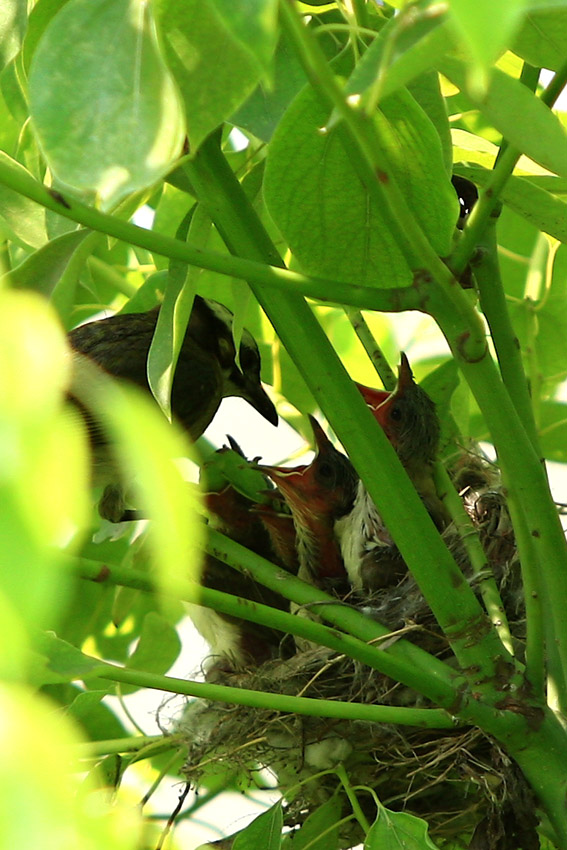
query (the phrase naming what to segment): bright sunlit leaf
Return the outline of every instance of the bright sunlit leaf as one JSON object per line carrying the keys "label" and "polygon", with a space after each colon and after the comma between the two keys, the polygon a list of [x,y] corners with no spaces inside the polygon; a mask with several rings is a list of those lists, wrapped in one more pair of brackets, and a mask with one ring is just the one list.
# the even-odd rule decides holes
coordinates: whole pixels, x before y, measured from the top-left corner
{"label": "bright sunlit leaf", "polygon": [[77,190],[95,192],[108,207],[130,192],[150,185],[168,169],[180,152],[184,133],[183,113],[176,87],[160,53],[150,5],[142,0],[70,0],[53,19],[38,44],[30,70],[30,107],[32,119],[41,147],[54,174],[60,182]]}

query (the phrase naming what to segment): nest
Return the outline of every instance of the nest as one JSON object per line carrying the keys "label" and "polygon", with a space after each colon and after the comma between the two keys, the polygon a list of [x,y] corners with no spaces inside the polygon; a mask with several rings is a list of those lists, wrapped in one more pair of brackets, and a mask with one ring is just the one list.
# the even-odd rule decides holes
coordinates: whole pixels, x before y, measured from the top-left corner
{"label": "nest", "polygon": [[[337,806],[337,821],[352,811],[333,768],[342,762],[369,821],[376,815],[372,790],[386,807],[425,818],[434,841],[462,842],[475,850],[535,850],[538,846],[534,797],[518,768],[494,740],[475,727],[438,730],[283,714],[278,712],[199,701],[188,704],[176,731],[184,731],[190,748],[183,774],[195,786],[214,769],[240,771],[256,777],[258,769],[267,768],[275,776],[286,803],[284,810],[285,823],[292,828],[332,797]],[[428,707],[427,700],[380,673],[323,647],[302,650],[286,660],[271,660],[255,669],[227,675],[226,683],[248,689],[306,697],[377,704]],[[504,499],[485,468],[478,465],[456,473],[463,502],[479,534],[499,589],[514,638],[520,648],[525,634],[519,572],[513,537]],[[449,646],[409,572],[400,580],[364,599],[347,598],[394,631],[402,629],[406,638],[442,659],[450,656]],[[341,827],[339,846],[347,849],[363,841],[363,833],[354,818]],[[448,542],[474,588],[475,584],[458,539]],[[329,771],[311,781],[302,781],[325,770]]]}

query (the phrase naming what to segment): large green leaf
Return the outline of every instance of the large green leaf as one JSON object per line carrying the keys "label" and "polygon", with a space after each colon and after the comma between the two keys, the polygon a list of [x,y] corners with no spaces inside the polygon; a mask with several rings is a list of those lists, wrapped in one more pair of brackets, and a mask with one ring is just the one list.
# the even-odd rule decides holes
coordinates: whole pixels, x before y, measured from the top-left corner
{"label": "large green leaf", "polygon": [[492,72],[489,86],[486,94],[480,95],[468,86],[466,65],[458,60],[445,57],[438,64],[438,69],[460,89],[466,93],[493,125],[497,129],[502,133],[506,140],[545,168],[563,177],[567,177],[567,133],[555,114],[550,110],[524,85],[496,68]]}
{"label": "large green leaf", "polygon": [[180,151],[184,132],[182,111],[177,90],[160,54],[150,7],[141,0],[70,0],[54,17],[39,42],[30,68],[30,112],[39,141],[50,167],[60,182],[78,190],[96,192],[107,207],[130,192],[150,185],[167,171]]}
{"label": "large green leaf", "polygon": [[233,35],[237,41],[249,51],[253,58],[257,62],[264,68],[268,68],[273,54],[277,36],[277,0],[231,0],[230,4],[222,0],[211,0],[225,26]]}
{"label": "large green leaf", "polygon": [[4,68],[17,54],[20,49],[27,23],[27,4],[26,0],[2,0],[0,7],[0,69]]}
{"label": "large green leaf", "polygon": [[557,71],[563,65],[567,51],[567,7],[555,8],[528,11],[523,24],[512,44],[512,49],[525,60],[536,67],[542,67]]}
{"label": "large green leaf", "polygon": [[469,64],[469,72],[475,73],[475,65],[481,75],[476,77],[479,82],[486,77],[486,73],[506,47],[511,37],[520,25],[523,11],[529,0],[499,0],[497,10],[492,0],[477,0],[473,3],[468,0],[451,0],[449,7],[449,14],[461,37],[467,46],[475,63],[471,68]]}
{"label": "large green leaf", "polygon": [[[343,146],[340,126],[323,133],[319,129],[327,124],[328,115],[312,89],[308,88],[298,96],[283,118],[272,140],[265,173],[264,196],[270,213],[302,267],[307,272],[357,284],[384,287],[404,285],[411,282],[411,271],[390,229],[383,211],[371,198],[359,179]],[[456,214],[456,198],[445,171],[439,138],[430,120],[407,91],[401,91],[383,101],[376,117],[388,153],[389,165],[418,220],[438,253],[445,256],[449,251]]]}
{"label": "large green leaf", "polygon": [[[192,150],[197,149],[206,136],[225,120],[229,118],[253,90],[261,75],[261,68],[248,49],[226,28],[213,3],[208,0],[184,0],[183,4],[175,0],[157,0],[156,7],[168,64],[178,84],[184,101],[187,121],[187,132]],[[217,61],[211,61],[211,57],[217,57]]]}

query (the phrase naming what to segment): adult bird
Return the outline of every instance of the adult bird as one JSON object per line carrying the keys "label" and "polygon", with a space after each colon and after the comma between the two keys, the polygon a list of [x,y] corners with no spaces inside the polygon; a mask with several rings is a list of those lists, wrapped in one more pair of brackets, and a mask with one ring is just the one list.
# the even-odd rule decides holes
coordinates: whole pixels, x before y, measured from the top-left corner
{"label": "adult bird", "polygon": [[[277,425],[277,413],[260,380],[260,356],[257,344],[250,333],[244,328],[241,338],[238,361],[233,336],[233,314],[220,303],[196,295],[179,356],[172,385],[171,406],[173,416],[193,440],[200,436],[212,420],[224,397],[234,396],[243,398],[272,424]],[[130,382],[150,392],[147,374],[147,359],[159,316],[160,306],[146,312],[116,315],[82,325],[69,333],[69,342],[75,352],[90,359],[113,377]],[[105,436],[90,414],[79,404],[87,423],[96,466],[98,460],[108,461],[108,446]],[[103,497],[99,510],[108,520],[119,521],[124,514],[124,502],[117,494],[121,490],[112,484],[107,500]]]}

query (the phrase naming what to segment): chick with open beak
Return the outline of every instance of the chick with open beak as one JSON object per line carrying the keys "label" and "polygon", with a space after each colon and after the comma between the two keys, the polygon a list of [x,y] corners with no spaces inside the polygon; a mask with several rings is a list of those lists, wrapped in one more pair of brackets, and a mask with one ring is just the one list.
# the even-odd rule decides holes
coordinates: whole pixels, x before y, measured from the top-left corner
{"label": "chick with open beak", "polygon": [[415,381],[406,355],[402,352],[397,385],[391,393],[357,385],[371,411],[391,443],[411,480],[439,530],[443,530],[450,521],[447,511],[437,494],[433,479],[433,467],[438,449],[440,434],[440,427],[434,403],[427,394]]}
{"label": "chick with open beak", "polygon": [[359,479],[349,459],[334,447],[317,421],[310,417],[315,439],[317,452],[311,464],[293,468],[261,466],[262,471],[272,479],[288,504],[292,514],[296,532],[296,542],[300,566],[298,576],[317,586],[326,587],[340,583],[347,578],[335,530],[336,520],[352,511]]}
{"label": "chick with open beak", "polygon": [[[437,527],[442,531],[450,521],[448,512],[437,494],[433,477],[433,467],[439,443],[440,428],[434,404],[427,394],[415,381],[406,355],[402,353],[397,385],[391,393],[357,385],[371,411],[388,438]],[[337,522],[336,530],[341,542],[341,550],[349,578],[354,587],[374,591],[397,583],[405,574],[406,566],[364,484],[360,481],[352,511]]]}

